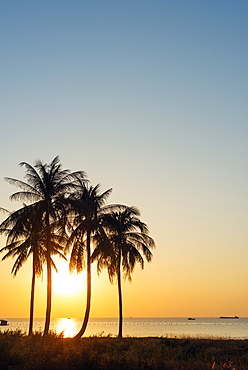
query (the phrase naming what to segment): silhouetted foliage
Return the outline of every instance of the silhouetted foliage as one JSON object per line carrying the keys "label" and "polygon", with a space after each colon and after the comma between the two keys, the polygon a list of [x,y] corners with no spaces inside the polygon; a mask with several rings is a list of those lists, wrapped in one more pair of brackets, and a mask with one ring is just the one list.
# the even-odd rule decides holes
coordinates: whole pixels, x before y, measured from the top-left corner
{"label": "silhouetted foliage", "polygon": [[99,184],[94,187],[85,182],[81,182],[81,187],[70,198],[71,213],[73,217],[69,228],[71,232],[67,245],[67,249],[71,247],[70,268],[72,272],[75,268],[78,272],[82,271],[86,261],[87,277],[87,300],[84,320],[81,328],[79,332],[75,337],[75,339],[79,339],[85,332],[89,319],[91,300],[91,239],[94,234],[102,228],[99,222],[99,217],[104,211],[104,205],[112,190],[111,188],[103,193],[100,193],[100,186]]}
{"label": "silhouetted foliage", "polygon": [[71,339],[59,337],[53,334],[43,338],[38,333],[31,337],[22,336],[20,332],[8,332],[4,334],[0,333],[0,369],[5,370],[13,369],[32,370],[40,369],[45,370],[75,370],[79,369],[96,370],[114,370],[118,369],[131,370],[192,370],[229,369],[244,370],[248,368],[248,340],[218,340],[181,338],[183,339],[161,338],[126,338],[122,339],[101,337],[83,338],[76,342]]}
{"label": "silhouetted foliage", "polygon": [[[26,162],[21,162],[20,166],[25,168],[25,181],[18,180],[13,178],[5,178],[9,183],[20,188],[21,190],[11,195],[10,200],[25,202],[23,207],[9,214],[0,226],[0,233],[7,235],[6,244],[0,252],[7,252],[2,259],[10,257],[16,258],[11,272],[15,275],[26,260],[32,255],[32,276],[30,306],[30,315],[29,336],[33,331],[34,296],[35,288],[35,277],[40,276],[43,270],[43,265],[46,264],[47,282],[47,303],[44,332],[44,336],[48,336],[50,322],[52,298],[52,268],[56,269],[52,257],[55,253],[65,259],[64,253],[71,250],[69,265],[70,271],[82,272],[86,265],[87,275],[87,300],[84,319],[80,330],[74,339],[80,339],[86,329],[89,318],[91,301],[91,262],[96,259],[99,273],[103,268],[107,268],[110,280],[112,284],[116,278],[118,285],[119,309],[119,337],[122,338],[122,289],[121,285],[122,275],[130,280],[134,268],[137,262],[144,269],[144,258],[150,263],[152,256],[151,249],[155,247],[154,241],[148,234],[148,228],[139,218],[140,214],[137,208],[120,205],[106,205],[106,201],[112,190],[111,188],[101,194],[100,185],[90,186],[83,171],[72,172],[67,169],[62,169],[59,158],[55,157],[49,165],[39,160],[32,166]],[[92,255],[92,246],[96,247]]]}
{"label": "silhouetted foliage", "polygon": [[96,234],[95,239],[97,246],[94,251],[92,257],[93,260],[97,260],[99,274],[103,268],[107,268],[110,280],[112,283],[116,278],[118,286],[119,308],[119,330],[118,337],[122,338],[122,323],[123,319],[122,300],[121,273],[122,271],[125,278],[131,279],[131,275],[137,262],[138,262],[143,270],[144,266],[144,256],[147,261],[150,262],[152,258],[152,254],[150,250],[154,248],[155,246],[154,240],[148,235],[148,229],[146,224],[139,219],[140,213],[136,207],[118,206],[118,209],[114,209],[101,216],[101,222],[110,243],[110,250],[106,247],[106,243],[102,236],[100,233]]}
{"label": "silhouetted foliage", "polygon": [[[10,183],[20,188],[21,190],[11,195],[10,199],[17,201],[28,202],[29,205],[24,204],[22,211],[18,211],[22,214],[22,220],[26,218],[26,220],[30,219],[30,209],[32,209],[32,215],[38,223],[34,227],[37,228],[37,236],[46,238],[42,243],[45,247],[45,257],[47,268],[47,304],[44,335],[48,335],[50,322],[52,290],[52,261],[51,256],[53,252],[52,239],[56,232],[61,233],[61,229],[63,230],[64,221],[67,210],[67,199],[69,195],[76,190],[80,182],[84,181],[85,175],[83,171],[74,172],[72,173],[68,170],[62,170],[59,157],[55,157],[50,164],[45,164],[38,159],[33,167],[25,162],[21,162],[20,166],[25,168],[26,172],[25,176],[26,182],[11,178],[4,178]],[[29,233],[33,226],[30,225]],[[53,230],[56,224],[56,231]]]}

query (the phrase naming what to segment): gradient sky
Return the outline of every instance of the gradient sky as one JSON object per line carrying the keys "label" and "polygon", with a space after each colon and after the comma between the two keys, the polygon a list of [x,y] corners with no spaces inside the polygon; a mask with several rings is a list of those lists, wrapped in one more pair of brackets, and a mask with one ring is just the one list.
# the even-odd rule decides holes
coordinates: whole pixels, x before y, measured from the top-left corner
{"label": "gradient sky", "polygon": [[[10,210],[16,209],[21,205],[9,202],[9,197],[16,189],[4,181],[4,176],[23,179],[24,171],[17,166],[23,160],[33,165],[36,158],[49,162],[58,154],[65,169],[85,171],[93,185],[100,182],[103,190],[114,188],[108,202],[135,205],[140,209],[142,220],[147,223],[157,246],[152,263],[146,264],[144,272],[136,267],[132,284],[126,282],[124,286],[124,316],[210,316],[231,315],[248,316],[248,161],[248,21],[248,3],[243,0],[187,0],[126,0],[112,1],[80,0],[26,1],[0,1],[0,105],[1,138],[0,155],[0,205]],[[14,280],[10,273],[13,260],[0,262],[1,306],[0,317],[28,317],[31,265],[26,264]],[[92,317],[117,317],[117,287],[109,284],[106,273],[98,278],[93,266]],[[84,312],[85,292],[69,297],[54,291],[52,316],[57,317],[82,317]],[[45,317],[45,275],[44,282],[37,285],[35,317]]]}

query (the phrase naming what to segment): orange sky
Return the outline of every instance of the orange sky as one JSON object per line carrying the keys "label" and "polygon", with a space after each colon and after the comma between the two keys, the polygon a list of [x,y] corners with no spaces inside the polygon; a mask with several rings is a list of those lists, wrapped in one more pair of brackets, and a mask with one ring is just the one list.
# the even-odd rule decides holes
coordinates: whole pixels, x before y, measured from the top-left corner
{"label": "orange sky", "polygon": [[[222,267],[215,256],[197,255],[197,250],[195,254],[187,253],[193,250],[189,249],[183,256],[177,258],[174,264],[160,258],[162,251],[155,251],[153,262],[145,267],[143,271],[137,266],[133,276],[133,280],[131,284],[127,281],[123,284],[124,316],[131,317],[204,316],[236,315],[246,316],[248,300],[246,292],[247,286],[247,280],[245,270],[246,260],[235,264],[235,258],[225,259]],[[9,273],[12,261],[3,261],[1,265],[1,292],[2,300],[0,317],[28,317],[29,309],[30,281],[31,266],[28,262],[20,271],[16,277],[12,278]],[[91,317],[118,317],[117,286],[109,283],[106,271],[98,278],[93,264]],[[85,276],[78,276],[79,285],[83,280],[83,287],[77,292],[68,295],[68,287],[64,290],[65,294],[61,294],[64,279],[54,280],[52,317],[83,317],[85,306]],[[36,290],[35,317],[44,317],[46,293],[45,288],[45,273],[43,281],[38,280]],[[200,259],[205,259],[205,264],[196,263]],[[63,269],[68,266],[63,261]],[[74,279],[72,288],[77,284]]]}
{"label": "orange sky", "polygon": [[[138,208],[156,243],[153,261],[141,272],[138,265],[134,271],[132,284],[126,281],[123,287],[124,316],[163,316],[248,316],[248,239],[247,235],[248,207],[248,104],[247,75],[248,55],[247,41],[248,35],[248,1],[163,1],[63,1],[59,3],[52,1],[2,1],[0,17],[1,51],[0,67],[1,82],[0,206],[12,211],[22,204],[11,203],[8,198],[17,189],[4,181],[5,176],[24,179],[24,170],[17,165],[23,160],[33,165],[38,158],[48,163],[58,154],[63,168],[85,171],[92,185],[102,184],[102,191],[114,188],[108,203],[119,203]],[[0,262],[0,289],[1,295],[0,318],[17,317],[28,317],[31,276],[30,262],[23,266],[15,279],[10,273],[13,260]],[[99,279],[93,269],[91,317],[118,317],[117,286],[111,286],[105,272]],[[85,292],[73,296],[61,295],[54,285],[52,317],[83,317],[85,308]],[[43,283],[37,283],[35,302],[35,317],[45,317],[45,273]],[[0,247],[4,247],[4,239],[0,239]]]}

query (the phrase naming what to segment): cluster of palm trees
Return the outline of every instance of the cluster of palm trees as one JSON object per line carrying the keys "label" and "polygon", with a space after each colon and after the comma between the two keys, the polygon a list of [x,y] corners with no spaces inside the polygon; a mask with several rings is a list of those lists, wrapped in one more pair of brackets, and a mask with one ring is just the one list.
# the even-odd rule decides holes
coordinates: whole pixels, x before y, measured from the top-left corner
{"label": "cluster of palm trees", "polygon": [[9,183],[17,186],[20,190],[11,195],[10,199],[23,202],[22,208],[12,212],[4,211],[8,213],[6,219],[0,224],[0,234],[6,235],[6,244],[0,251],[5,252],[2,261],[9,257],[16,258],[11,272],[16,275],[21,266],[31,255],[32,259],[32,273],[30,305],[29,335],[33,334],[34,304],[34,297],[36,277],[41,275],[44,265],[46,265],[47,283],[47,300],[45,322],[43,335],[47,336],[49,332],[52,302],[52,268],[57,271],[53,258],[54,254],[66,259],[66,254],[69,254],[69,270],[80,272],[86,267],[87,273],[87,298],[85,314],[82,326],[75,339],[80,339],[86,329],[90,314],[91,292],[91,262],[96,261],[99,274],[106,267],[111,282],[117,281],[119,302],[119,328],[118,337],[122,337],[122,323],[123,319],[122,306],[122,293],[121,286],[122,276],[131,280],[131,275],[137,262],[144,268],[144,258],[149,262],[153,256],[151,251],[155,246],[154,240],[149,236],[147,225],[140,220],[140,214],[137,208],[117,204],[111,205],[105,205],[112,188],[102,193],[99,185],[91,186],[83,171],[72,172],[68,170],[62,169],[58,155],[48,165],[39,160],[33,166],[25,162],[19,164],[26,169],[25,181],[9,178],[5,178]]}

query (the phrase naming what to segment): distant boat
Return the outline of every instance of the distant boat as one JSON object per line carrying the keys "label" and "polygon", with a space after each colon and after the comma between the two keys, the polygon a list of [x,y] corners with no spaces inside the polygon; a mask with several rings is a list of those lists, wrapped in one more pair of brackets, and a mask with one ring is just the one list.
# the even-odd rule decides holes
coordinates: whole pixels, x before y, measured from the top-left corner
{"label": "distant boat", "polygon": [[0,326],[7,326],[8,325],[8,321],[6,320],[0,320]]}
{"label": "distant boat", "polygon": [[237,316],[232,316],[228,317],[224,316],[220,316],[220,319],[239,319],[239,317]]}
{"label": "distant boat", "polygon": [[195,318],[193,318],[189,317],[188,320],[195,320]]}

